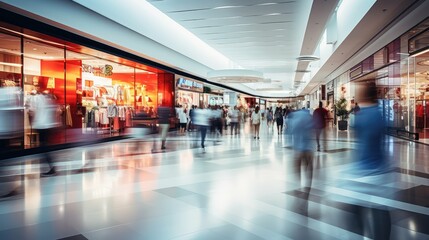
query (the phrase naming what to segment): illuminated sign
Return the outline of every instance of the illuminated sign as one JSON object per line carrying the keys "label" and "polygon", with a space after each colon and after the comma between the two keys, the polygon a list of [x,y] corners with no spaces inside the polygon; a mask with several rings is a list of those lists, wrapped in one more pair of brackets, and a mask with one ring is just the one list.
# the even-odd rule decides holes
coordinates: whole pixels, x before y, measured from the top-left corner
{"label": "illuminated sign", "polygon": [[190,80],[183,78],[179,78],[177,81],[177,87],[183,89],[191,90],[194,91],[203,92],[203,84]]}

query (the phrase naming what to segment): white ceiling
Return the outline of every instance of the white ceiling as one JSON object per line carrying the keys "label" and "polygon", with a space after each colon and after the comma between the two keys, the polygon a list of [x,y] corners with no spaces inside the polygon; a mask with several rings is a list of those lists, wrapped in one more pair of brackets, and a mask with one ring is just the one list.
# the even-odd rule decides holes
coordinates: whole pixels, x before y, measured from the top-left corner
{"label": "white ceiling", "polygon": [[[263,82],[246,84],[234,83],[226,85],[253,95],[268,97],[285,97],[310,93],[319,85],[341,74],[403,33],[421,21],[417,19],[406,24],[401,23],[403,29],[399,30],[385,38],[377,34],[387,32],[388,26],[410,6],[417,9],[419,5],[427,18],[428,13],[427,9],[429,1],[416,0],[245,0],[128,0],[124,1],[110,0],[87,1],[83,0],[63,1],[45,0],[42,5],[38,2],[8,0],[7,4],[16,5],[52,20],[48,23],[69,26],[70,30],[126,50],[200,77],[205,77],[208,71],[228,68],[244,68],[262,72],[267,79]],[[346,25],[346,21],[355,21],[347,31],[337,31],[342,40],[327,46],[331,48],[327,55],[320,46],[327,23],[340,1],[342,5],[357,6],[366,5],[370,8],[352,7],[337,25]],[[302,55],[318,55],[322,60],[315,62],[298,62],[296,58]],[[127,33],[125,39],[111,30],[116,24],[124,26],[115,30]],[[371,49],[365,45],[369,44],[376,46]],[[90,22],[92,29],[86,28]],[[134,35],[140,33],[141,39]],[[123,27],[132,31],[125,32]],[[311,69],[311,73],[302,73]],[[158,43],[153,45],[149,40]]]}
{"label": "white ceiling", "polygon": [[[298,63],[296,58],[300,55],[304,36],[312,4],[311,0],[214,0],[210,1],[192,0],[148,0],[151,4],[215,49],[230,59],[238,66],[248,69],[262,72],[266,78],[272,82],[244,84],[248,87],[259,92],[266,92],[272,90],[282,90],[288,93],[291,91]],[[323,26],[338,1],[327,1],[331,7],[319,9],[318,14],[323,21],[319,24]],[[314,40],[309,48],[314,50],[320,36],[320,31],[316,31],[317,36],[308,36]],[[307,51],[312,55],[312,51]]]}
{"label": "white ceiling", "polygon": [[[299,62],[295,59],[301,55],[318,55],[318,46],[323,35],[328,21],[339,4],[341,0],[213,0],[209,1],[193,0],[148,0],[148,2],[212,47],[241,67],[262,72],[270,81],[262,83],[235,84],[224,84],[260,96],[280,96],[303,95],[312,91],[332,73],[359,51],[390,23],[412,4],[423,1],[405,0],[401,1],[379,0],[375,3],[351,31],[341,44],[334,46],[335,50],[317,67],[317,71],[310,74],[302,72],[312,68],[311,63],[307,62]],[[372,0],[361,0],[372,5]],[[356,17],[351,14],[350,18]],[[302,80],[309,77],[307,81]]]}

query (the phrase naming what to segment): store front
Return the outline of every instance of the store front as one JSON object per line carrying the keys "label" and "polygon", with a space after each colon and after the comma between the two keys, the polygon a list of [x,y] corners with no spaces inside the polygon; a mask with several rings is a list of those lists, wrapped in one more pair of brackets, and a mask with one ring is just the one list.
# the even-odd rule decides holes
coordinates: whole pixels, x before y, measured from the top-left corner
{"label": "store front", "polygon": [[211,94],[209,94],[205,93],[203,97],[204,105],[207,106],[220,106],[224,105],[223,95]]}
{"label": "store front", "polygon": [[[343,74],[335,79],[333,83],[327,85],[335,85],[334,95],[336,100],[342,97],[347,98],[349,110],[354,103],[355,89],[356,84],[363,82],[374,82],[377,88],[377,97],[380,109],[386,126],[392,129],[397,129],[413,133],[419,133],[419,139],[429,139],[429,55],[429,45],[427,40],[429,37],[429,31],[427,27],[429,24],[429,18],[422,22],[422,23],[388,44],[345,73],[347,77]],[[330,102],[332,98],[328,86],[328,101]]]}
{"label": "store front", "polygon": [[189,109],[193,106],[201,107],[203,103],[202,102],[203,84],[193,80],[187,79],[182,77],[178,77],[176,80],[176,105],[180,105]]}
{"label": "store front", "polygon": [[[1,100],[0,110],[2,118],[1,122],[16,119],[19,130],[14,129],[13,139],[5,128],[3,123],[0,138],[15,149],[31,148],[40,145],[40,137],[34,122],[40,109],[47,106],[40,106],[39,100],[46,96],[55,108],[56,115],[55,134],[51,135],[50,140],[51,144],[59,144],[91,139],[104,138],[126,134],[128,128],[133,126],[133,116],[140,114],[151,116],[156,116],[156,107],[163,105],[173,108],[174,100],[174,74],[170,73],[126,59],[38,33],[33,36],[27,34],[23,35],[7,28],[6,24],[0,23],[3,27],[0,33],[0,87],[3,93],[14,89],[14,94],[9,94],[7,98]],[[19,116],[15,116],[17,111],[12,114],[6,112],[7,106],[20,106]]]}

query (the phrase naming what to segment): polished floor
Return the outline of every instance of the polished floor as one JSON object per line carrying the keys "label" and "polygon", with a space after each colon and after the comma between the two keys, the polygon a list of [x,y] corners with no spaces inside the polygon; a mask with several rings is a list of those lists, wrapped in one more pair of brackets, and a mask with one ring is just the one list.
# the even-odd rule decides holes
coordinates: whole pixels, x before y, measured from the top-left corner
{"label": "polished floor", "polygon": [[351,165],[356,144],[352,130],[341,132],[329,128],[325,135],[320,152],[314,151],[312,184],[311,189],[302,187],[296,180],[296,174],[293,170],[294,154],[289,134],[279,135],[264,124],[261,130],[260,139],[254,139],[246,125],[239,135],[209,135],[205,150],[199,148],[198,133],[192,132],[180,135],[174,132],[169,133],[166,151],[161,151],[159,142],[154,146],[153,142],[157,136],[148,136],[53,152],[58,172],[56,176],[40,178],[40,171],[47,171],[47,167],[38,160],[40,156],[31,156],[3,161],[1,169],[1,195],[18,186],[20,194],[0,200],[0,239],[204,239],[370,239],[371,235],[358,225],[353,209],[354,203],[360,201],[385,206],[390,213],[392,223],[391,239],[429,239],[429,177],[428,146],[390,137],[388,141],[389,159],[395,168],[381,184],[374,185],[365,178],[350,178],[343,172]]}

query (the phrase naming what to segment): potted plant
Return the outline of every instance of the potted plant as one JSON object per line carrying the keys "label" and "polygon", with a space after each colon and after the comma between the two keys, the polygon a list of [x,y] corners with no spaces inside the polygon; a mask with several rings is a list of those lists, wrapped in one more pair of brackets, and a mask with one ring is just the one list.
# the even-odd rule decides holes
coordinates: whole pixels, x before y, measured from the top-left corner
{"label": "potted plant", "polygon": [[337,102],[336,100],[335,106],[336,114],[339,118],[338,123],[338,130],[347,130],[348,126],[348,122],[347,122],[349,111],[348,113],[347,106],[347,100],[343,97],[341,97]]}

